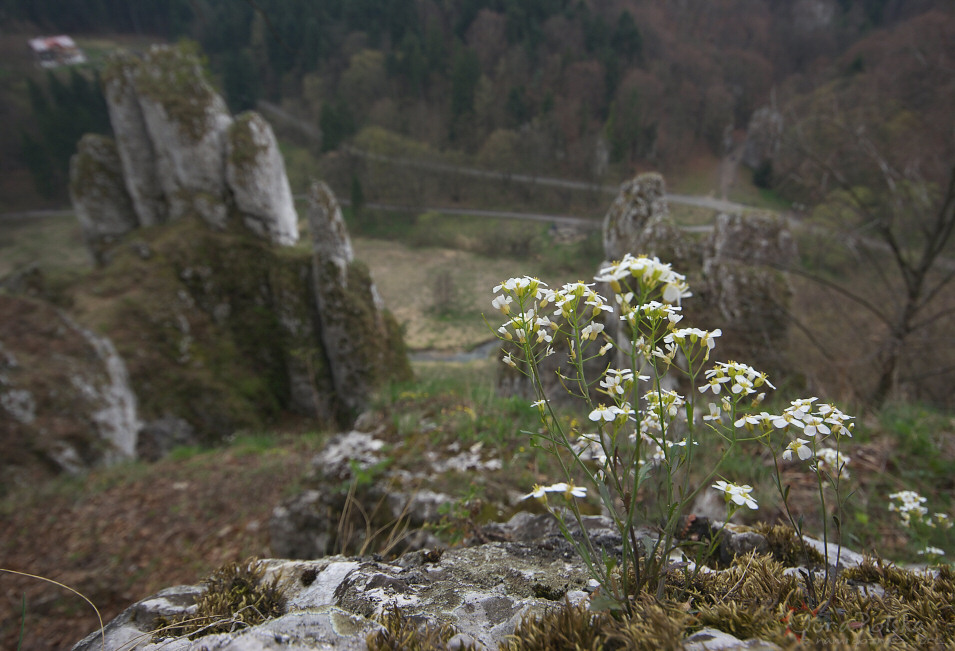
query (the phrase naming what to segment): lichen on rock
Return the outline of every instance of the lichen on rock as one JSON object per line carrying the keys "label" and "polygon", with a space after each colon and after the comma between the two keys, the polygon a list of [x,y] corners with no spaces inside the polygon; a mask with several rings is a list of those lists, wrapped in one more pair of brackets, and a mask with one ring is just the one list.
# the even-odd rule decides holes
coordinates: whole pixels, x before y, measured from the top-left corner
{"label": "lichen on rock", "polygon": [[147,129],[138,94],[133,82],[134,76],[142,61],[128,52],[121,50],[110,55],[107,59],[102,74],[104,93],[123,170],[123,177],[140,226],[150,226],[164,222],[168,217],[168,206],[158,174],[155,149]]}
{"label": "lichen on rock", "polygon": [[104,263],[107,248],[120,237],[139,226],[124,183],[122,167],[115,143],[110,137],[87,133],[79,142],[77,153],[72,157],[70,165],[70,194],[83,234],[83,238],[92,257],[97,264]]}
{"label": "lichen on rock", "polygon": [[323,182],[315,182],[309,190],[308,217],[313,249],[313,280],[321,327],[321,336],[328,357],[332,379],[337,394],[351,413],[356,416],[366,405],[372,390],[387,377],[409,377],[410,371],[397,329],[382,308],[383,303],[365,266],[354,261],[354,254],[338,202],[329,188]]}
{"label": "lichen on rock", "polygon": [[247,112],[238,116],[228,130],[226,138],[226,177],[242,220],[249,229],[278,245],[291,245],[298,241],[298,219],[282,156],[271,127],[258,113]]}
{"label": "lichen on rock", "polygon": [[212,226],[223,229],[228,218],[224,173],[225,153],[225,133],[232,121],[224,100],[214,90],[204,76],[198,58],[181,47],[153,46],[140,64],[134,68],[133,80],[148,133],[156,154],[158,176],[170,208],[170,218],[177,219],[194,212]]}

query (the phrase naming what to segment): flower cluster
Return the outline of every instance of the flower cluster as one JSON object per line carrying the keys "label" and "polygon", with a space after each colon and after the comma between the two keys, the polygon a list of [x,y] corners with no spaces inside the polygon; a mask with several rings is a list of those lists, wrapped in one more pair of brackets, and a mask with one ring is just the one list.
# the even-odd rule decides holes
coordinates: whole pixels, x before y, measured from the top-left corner
{"label": "flower cluster", "polygon": [[[773,431],[794,432],[798,434],[784,449],[781,456],[786,461],[811,461],[810,469],[818,473],[822,472],[833,478],[845,479],[850,476],[846,468],[851,459],[836,448],[820,446],[823,440],[833,437],[837,440],[842,437],[851,437],[854,424],[851,418],[831,404],[815,405],[816,397],[793,400],[789,406],[778,415],[765,412],[745,414],[736,419],[735,426],[767,435]],[[753,372],[745,374],[747,380]]]}
{"label": "flower cluster", "polygon": [[[769,389],[775,389],[766,374],[739,362],[717,362],[710,367],[710,356],[723,332],[683,326],[682,299],[691,296],[685,278],[655,257],[627,255],[599,271],[594,283],[575,282],[553,291],[537,279],[526,277],[508,279],[495,287],[492,306],[507,319],[496,333],[506,343],[504,361],[532,378],[538,399],[530,405],[539,411],[543,428],[536,439],[561,460],[564,482],[535,486],[523,499],[535,498],[562,523],[569,512],[581,523],[581,511],[576,500],[590,496],[599,500],[619,530],[623,542],[620,571],[592,561],[598,554],[589,537],[567,539],[577,548],[609,597],[628,609],[633,591],[654,582],[661,586],[669,553],[679,546],[677,524],[694,499],[716,477],[721,462],[743,441],[757,441],[770,447],[777,460],[779,435],[787,437],[782,459],[807,461],[820,483],[821,511],[827,512],[822,483],[829,480],[838,494],[849,460],[839,449],[841,438],[852,434],[852,419],[830,404],[818,405],[815,397],[795,401],[780,413],[756,412]],[[565,423],[544,394],[550,383],[542,381],[540,361],[557,347],[568,352],[558,374],[562,385],[585,402],[591,433],[580,433],[578,422]],[[711,486],[722,493],[731,517],[741,508],[759,509],[751,486],[721,479]],[[703,460],[696,451],[701,432],[721,438],[721,453],[708,460],[713,464],[706,478],[693,487],[690,467]],[[646,556],[633,541],[633,527],[641,520],[666,522],[655,547]],[[616,360],[630,360],[622,369],[602,361],[599,377],[589,375],[596,359],[617,347]],[[660,503],[643,503],[639,496],[652,492],[644,483],[659,482]],[[691,389],[683,395],[671,389],[670,374],[679,374]],[[564,495],[569,511],[546,504],[550,492]],[[596,292],[596,282],[611,290],[610,301]],[[570,477],[584,477],[592,491],[574,484]],[[708,411],[699,407],[707,391],[712,397]],[[786,513],[801,537],[802,531],[786,505]],[[784,501],[788,498],[777,474],[777,488]],[[823,440],[835,441],[835,447],[820,447]],[[620,319],[619,331],[610,319]],[[738,436],[741,429],[752,433]]]}
{"label": "flower cluster", "polygon": [[[608,282],[615,293],[625,295],[630,291],[638,291],[645,296],[659,288],[663,300],[668,303],[677,304],[684,298],[692,296],[685,279],[685,276],[674,271],[670,264],[663,263],[656,257],[639,256],[635,257],[628,253],[621,260],[601,269],[595,278],[596,282]],[[632,277],[637,283],[638,287],[630,287],[627,279]]]}
{"label": "flower cluster", "polygon": [[893,493],[888,496],[891,501],[888,506],[889,512],[898,512],[903,527],[910,528],[917,522],[931,528],[937,528],[948,529],[952,527],[952,521],[946,513],[936,513],[931,516],[927,515],[930,511],[923,505],[927,502],[927,498],[914,491],[906,490]]}
{"label": "flower cluster", "polygon": [[714,395],[720,394],[724,384],[734,396],[741,397],[757,393],[757,389],[766,386],[776,389],[769,381],[765,373],[758,372],[749,365],[730,361],[732,362],[717,362],[713,369],[708,369],[705,373],[707,383],[700,387],[700,392],[704,393],[708,390],[712,391]]}

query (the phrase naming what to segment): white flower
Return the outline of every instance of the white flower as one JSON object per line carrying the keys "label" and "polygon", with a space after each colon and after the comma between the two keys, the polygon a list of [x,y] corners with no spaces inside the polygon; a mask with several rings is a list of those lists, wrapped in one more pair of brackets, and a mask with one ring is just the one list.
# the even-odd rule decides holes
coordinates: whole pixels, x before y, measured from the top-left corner
{"label": "white flower", "polygon": [[547,489],[539,484],[535,484],[531,492],[521,497],[521,501],[522,500],[533,498],[541,500],[546,499],[546,495]]}
{"label": "white flower", "polygon": [[846,436],[851,437],[854,424],[850,422],[853,418],[845,414],[837,408],[830,404],[823,404],[818,407],[817,414],[824,418],[825,422],[831,426],[832,433],[838,436]]}
{"label": "white flower", "polygon": [[748,485],[740,485],[720,480],[711,486],[724,493],[724,499],[728,502],[732,501],[736,505],[740,506],[744,505],[753,510],[758,509],[758,504],[751,494],[753,488]]}
{"label": "white flower", "polygon": [[818,434],[824,436],[830,434],[830,429],[822,418],[817,415],[807,414],[801,418],[805,425],[804,428],[804,432],[806,436],[814,437]]}
{"label": "white flower", "polygon": [[586,339],[595,340],[600,333],[605,329],[603,323],[593,322],[583,328],[580,333],[582,339]]}
{"label": "white flower", "polygon": [[615,406],[607,407],[603,405],[599,405],[598,408],[594,409],[588,416],[590,420],[595,422],[604,421],[610,422],[616,419],[616,415]]}
{"label": "white flower", "polygon": [[517,365],[513,357],[510,353],[506,353],[502,359],[505,364],[513,368],[517,368]]}
{"label": "white flower", "polygon": [[779,429],[783,429],[792,426],[801,429],[804,427],[804,423],[796,417],[795,413],[788,409],[782,413],[784,414],[774,417],[772,422],[775,427]]}
{"label": "white flower", "polygon": [[708,406],[709,410],[709,414],[703,416],[703,421],[720,421],[722,416],[721,408],[718,404],[714,403],[709,403]]}
{"label": "white flower", "polygon": [[611,395],[615,394],[622,395],[628,390],[633,380],[633,372],[629,369],[620,370],[616,369],[608,368],[603,379],[600,381],[599,386],[603,388],[605,392]]}
{"label": "white flower", "polygon": [[923,550],[919,550],[917,553],[920,555],[941,556],[945,556],[945,551],[937,547],[931,546],[926,546]]}
{"label": "white flower", "polygon": [[569,499],[572,497],[581,498],[585,498],[587,493],[587,488],[574,485],[571,481],[564,492],[565,497]]}
{"label": "white flower", "polygon": [[532,497],[538,499],[546,500],[546,493],[562,493],[568,500],[572,497],[582,498],[586,497],[587,489],[583,487],[576,486],[573,482],[567,483],[561,482],[546,487],[541,485],[535,484],[531,493],[525,495],[520,499],[527,499]]}
{"label": "white flower", "polygon": [[914,491],[907,490],[890,494],[888,499],[896,501],[888,504],[888,511],[898,512],[903,526],[910,527],[912,520],[921,521],[928,512],[927,508],[922,505],[928,500]]}
{"label": "white flower", "polygon": [[510,305],[513,301],[512,296],[500,295],[493,299],[492,306],[506,315],[510,313]]}
{"label": "white flower", "polygon": [[790,442],[786,449],[782,454],[782,458],[786,460],[792,460],[793,454],[794,452],[799,460],[806,460],[813,456],[812,449],[807,445],[808,441],[798,438],[791,442]]}

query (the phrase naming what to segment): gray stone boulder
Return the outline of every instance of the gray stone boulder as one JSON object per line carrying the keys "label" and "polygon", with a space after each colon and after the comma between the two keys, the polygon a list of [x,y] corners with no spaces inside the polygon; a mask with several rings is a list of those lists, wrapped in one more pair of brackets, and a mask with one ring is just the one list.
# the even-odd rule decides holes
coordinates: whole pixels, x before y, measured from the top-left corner
{"label": "gray stone boulder", "polygon": [[0,493],[16,484],[26,484],[55,472],[78,473],[95,466],[134,458],[140,425],[136,398],[131,389],[125,365],[108,339],[94,334],[43,301],[0,294],[0,374]]}
{"label": "gray stone boulder", "polygon": [[[502,467],[499,459],[485,459],[479,444],[463,450],[458,446],[432,451],[417,459],[413,469],[392,467],[387,457],[388,443],[371,433],[354,430],[334,436],[312,460],[306,490],[284,501],[274,509],[269,523],[271,554],[286,558],[317,558],[391,539],[393,551],[407,551],[435,545],[439,542],[423,525],[441,520],[440,509],[454,504],[455,498],[433,489],[437,477],[445,474],[498,470]],[[367,531],[379,532],[375,541],[366,535]]]}
{"label": "gray stone boulder", "polygon": [[171,415],[145,422],[140,430],[137,442],[136,451],[137,458],[146,461],[156,461],[166,456],[176,448],[182,446],[197,445],[201,442],[192,425],[183,419]]}
{"label": "gray stone boulder", "polygon": [[147,128],[134,81],[135,72],[141,64],[140,60],[127,51],[120,51],[108,57],[102,73],[104,92],[111,123],[123,169],[123,177],[140,226],[151,226],[165,221],[168,217],[168,207],[158,173],[156,152]]}
{"label": "gray stone boulder", "polygon": [[366,269],[354,262],[354,254],[338,201],[328,186],[321,182],[314,182],[308,194],[308,222],[312,240],[314,289],[321,322],[321,335],[329,362],[334,388],[347,408],[357,415],[366,406],[371,389],[381,381],[381,369],[387,368],[391,353],[387,348],[389,325],[384,318],[382,301]]}
{"label": "gray stone boulder", "polygon": [[226,178],[237,208],[245,225],[255,233],[279,245],[291,245],[298,241],[298,219],[282,156],[270,125],[258,113],[246,112],[237,117],[226,133]]}
{"label": "gray stone boulder", "polygon": [[702,300],[719,314],[724,325],[720,348],[723,355],[743,355],[761,370],[778,369],[781,364],[780,355],[788,335],[789,319],[787,315],[793,291],[788,279],[779,269],[787,267],[797,256],[795,241],[782,218],[767,214],[719,214],[713,232],[704,244]]}
{"label": "gray stone boulder", "polygon": [[753,170],[773,161],[779,150],[783,131],[784,119],[781,113],[770,105],[757,109],[753,114],[748,125],[746,139],[743,147],[742,162]]}
{"label": "gray stone boulder", "polygon": [[[248,562],[258,577],[255,589],[268,588],[280,607],[277,616],[250,626],[236,621],[235,630],[190,639],[159,630],[176,618],[199,617],[198,605],[217,582],[171,588],[134,604],[108,624],[103,633],[94,632],[73,647],[74,651],[169,650],[228,649],[232,651],[346,649],[367,650],[369,637],[381,633],[388,618],[397,612],[419,630],[443,628],[440,648],[497,649],[523,618],[537,617],[567,605],[586,606],[598,586],[570,544],[563,538],[551,515],[520,513],[507,522],[484,527],[484,543],[464,548],[415,550],[388,562],[378,557],[333,556],[307,560],[272,559]],[[757,639],[743,640],[711,627],[690,633],[683,641],[687,649],[775,649],[775,644]],[[582,523],[597,547],[609,556],[619,552],[620,539],[606,517],[585,516]],[[766,540],[756,533],[730,526],[721,530],[725,546],[736,556],[766,548]],[[844,550],[839,567],[861,564],[863,558]],[[706,524],[707,531],[720,531],[720,523]],[[218,622],[229,622],[230,613],[219,613]],[[571,535],[581,536],[579,526],[571,524]],[[798,572],[799,568],[787,568],[784,573]],[[673,561],[684,562],[677,554]]]}
{"label": "gray stone boulder", "polygon": [[104,264],[107,248],[117,239],[138,227],[138,221],[124,183],[122,166],[115,143],[111,138],[93,134],[86,134],[79,143],[77,153],[71,158],[69,191],[82,231],[84,240],[95,263]]}
{"label": "gray stone boulder", "polygon": [[620,190],[606,213],[603,224],[603,245],[606,259],[612,261],[622,259],[627,252],[635,255],[655,255],[666,261],[676,264],[685,256],[683,237],[670,219],[664,177],[657,173],[644,173],[621,185]]}
{"label": "gray stone boulder", "polygon": [[[274,582],[285,603],[284,615],[248,629],[193,639],[152,637],[149,633],[156,629],[157,617],[195,614],[195,601],[208,588],[204,585],[173,588],[136,603],[106,626],[105,650],[202,649],[367,649],[366,637],[383,629],[378,620],[396,608],[419,625],[452,627],[459,643],[494,649],[511,633],[523,617],[540,615],[567,602],[580,603],[594,587],[581,561],[566,546],[555,547],[538,543],[499,541],[473,547],[447,550],[421,550],[405,554],[392,562],[356,557],[334,556],[316,560],[262,560],[263,582]],[[98,631],[74,646],[75,651],[105,648]]]}
{"label": "gray stone boulder", "polygon": [[180,48],[167,46],[153,46],[140,65],[134,69],[133,77],[147,131],[156,155],[159,180],[170,209],[170,218],[177,219],[189,214],[196,214],[213,227],[224,228],[228,219],[227,190],[225,179],[225,134],[233,120],[224,101],[214,90],[204,76],[198,58]]}

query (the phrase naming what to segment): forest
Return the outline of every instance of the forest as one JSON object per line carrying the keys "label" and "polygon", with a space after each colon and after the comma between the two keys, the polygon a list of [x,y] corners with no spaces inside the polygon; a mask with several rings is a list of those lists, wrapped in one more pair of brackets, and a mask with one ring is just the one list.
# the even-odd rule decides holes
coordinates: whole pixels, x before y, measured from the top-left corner
{"label": "forest", "polygon": [[[951,102],[950,72],[946,89],[943,60],[951,61],[955,30],[946,2],[870,0],[771,2],[767,0],[723,0],[719,2],[647,2],[548,0],[390,0],[386,1],[176,0],[167,2],[11,0],[2,17],[9,31],[139,35],[165,41],[195,40],[234,112],[249,109],[262,99],[291,108],[322,130],[321,152],[333,151],[368,125],[380,126],[441,151],[456,151],[491,168],[618,182],[638,169],[676,170],[702,152],[722,157],[738,144],[758,108],[772,106],[787,117],[789,127],[822,109],[868,112],[850,117],[896,130],[879,135],[889,140],[925,133],[923,146],[951,148],[951,138],[936,139],[932,124],[943,125]],[[9,110],[18,135],[2,143],[6,164],[30,167],[41,195],[64,197],[59,177],[71,152],[68,137],[103,125],[100,106],[73,73],[56,72],[29,81],[29,103],[16,102]],[[785,184],[787,171],[763,167],[757,179],[762,185]],[[74,108],[80,100],[84,113],[69,128],[50,113]],[[911,56],[913,43],[930,56]],[[95,84],[93,72],[83,72]]]}

